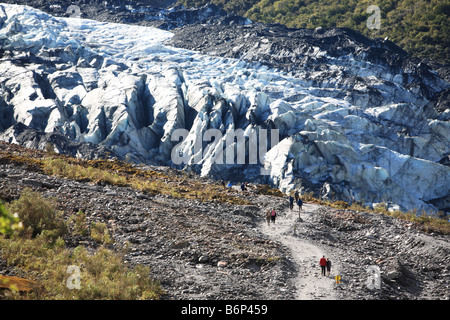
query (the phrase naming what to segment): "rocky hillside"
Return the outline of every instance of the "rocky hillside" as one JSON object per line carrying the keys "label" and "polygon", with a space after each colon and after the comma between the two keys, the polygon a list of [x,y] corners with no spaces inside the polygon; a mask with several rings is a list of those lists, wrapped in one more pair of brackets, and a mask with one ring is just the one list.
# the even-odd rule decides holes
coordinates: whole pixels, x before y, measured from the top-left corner
{"label": "rocky hillside", "polygon": [[[106,223],[114,240],[113,249],[122,250],[128,245],[126,260],[131,265],[138,263],[150,266],[154,277],[159,281],[167,294],[166,299],[264,299],[268,296],[280,299],[292,297],[293,288],[288,280],[293,271],[288,268],[287,250],[265,236],[258,230],[260,209],[258,205],[239,206],[215,201],[205,202],[195,199],[173,197],[162,193],[161,188],[152,193],[126,187],[119,187],[103,182],[89,183],[84,178],[78,181],[46,175],[32,159],[41,159],[49,155],[31,150],[26,150],[14,145],[1,144],[0,167],[0,197],[8,202],[19,198],[23,189],[27,187],[40,192],[46,197],[56,197],[59,209],[64,212],[66,219],[82,210],[86,215],[87,225],[96,222]],[[204,193],[215,186],[216,182],[198,178],[163,168],[151,168],[146,169],[166,174],[162,179],[164,184],[177,180],[179,194],[183,194],[183,188],[199,188]],[[77,236],[65,239],[68,247],[84,246],[95,249],[100,245],[88,237]],[[218,185],[230,200],[234,196],[255,201],[254,195],[252,199]],[[0,263],[2,274],[11,274],[12,268]],[[225,263],[223,267],[217,268],[220,261]]]}
{"label": "rocky hillside", "polygon": [[[248,191],[243,192],[236,188],[226,188],[211,180],[162,167],[139,167],[139,170],[151,172],[151,176],[158,176],[168,185],[176,185],[180,195],[167,195],[162,188],[151,193],[126,186],[117,186],[101,180],[95,182],[86,178],[69,179],[61,175],[49,175],[39,162],[48,159],[62,159],[83,165],[82,161],[8,144],[0,143],[0,197],[8,202],[18,199],[25,188],[30,188],[48,197],[56,197],[58,206],[67,220],[81,210],[85,213],[88,224],[95,222],[105,223],[113,240],[109,246],[115,250],[126,252],[126,262],[132,265],[137,263],[150,266],[154,278],[160,281],[168,299],[248,299],[252,300],[307,299],[449,299],[449,268],[450,246],[448,228],[446,233],[434,230],[425,230],[421,224],[373,213],[326,207],[306,200],[299,220],[296,208],[292,212],[285,197],[263,194],[259,186],[250,184]],[[204,191],[217,187],[225,199],[203,201],[183,196],[183,189],[193,187]],[[100,245],[90,236],[67,236],[64,240],[68,248],[83,246],[95,251]],[[317,261],[323,254],[332,259],[332,271],[329,276],[321,276]],[[379,287],[369,288],[366,281],[370,278],[369,267],[379,270]],[[271,207],[279,213],[275,223],[268,227],[263,215]],[[0,255],[0,274],[15,275],[16,268],[7,265]],[[335,289],[334,275],[340,275],[342,279],[340,287]],[[248,204],[235,204],[236,200],[226,203],[226,199],[240,199]],[[126,171],[113,170],[120,175],[127,175]]]}
{"label": "rocky hillside", "polygon": [[[448,1],[418,1],[398,0],[392,1],[380,0],[375,2],[350,0],[346,1],[304,0],[280,0],[276,1],[258,0],[182,0],[178,2],[190,7],[197,7],[202,6],[206,3],[214,3],[224,8],[228,12],[242,15],[256,22],[278,23],[291,27],[313,29],[319,27],[328,28],[332,27],[349,28],[370,37],[376,37],[383,38],[387,37],[414,56],[437,61],[445,64],[449,64],[449,26],[448,22],[450,5]],[[374,28],[368,26],[376,11],[380,14],[379,26]]]}
{"label": "rocky hillside", "polygon": [[[209,6],[194,10],[178,8],[160,10],[156,21],[160,28],[73,18],[56,17],[30,7],[3,4],[0,8],[0,82],[0,140],[43,150],[50,143],[56,152],[90,159],[108,156],[137,163],[171,166],[204,176],[237,182],[248,181],[272,185],[284,192],[297,189],[330,199],[350,202],[361,201],[373,206],[382,202],[404,210],[449,211],[449,116],[448,95],[450,87],[446,73],[411,57],[389,40],[369,39],[348,29],[290,29],[282,26],[253,23],[246,18],[225,16],[217,7]],[[142,14],[125,6],[118,6],[132,16]],[[162,22],[175,24],[163,29]]]}
{"label": "rocky hillside", "polygon": [[200,22],[210,17],[228,15],[225,11],[219,7],[214,5],[208,5],[197,8],[186,9],[182,6],[176,6],[169,9],[176,1],[170,0],[139,0],[141,1],[127,0],[112,1],[92,0],[87,1],[81,0],[68,1],[66,0],[33,0],[29,1],[23,0],[4,0],[3,3],[13,4],[26,5],[39,9],[54,16],[63,17],[77,17],[105,22],[122,23],[146,26],[153,26],[165,29],[171,29],[179,27],[188,23],[193,23]]}

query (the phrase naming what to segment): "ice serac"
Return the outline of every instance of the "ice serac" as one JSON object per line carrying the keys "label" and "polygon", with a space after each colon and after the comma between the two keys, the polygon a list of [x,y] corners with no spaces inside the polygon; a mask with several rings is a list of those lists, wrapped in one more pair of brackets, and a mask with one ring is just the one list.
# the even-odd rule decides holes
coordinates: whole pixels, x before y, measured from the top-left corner
{"label": "ice serac", "polygon": [[186,24],[184,11],[177,15],[176,9],[166,10],[162,16],[178,17],[177,24],[185,26],[170,32],[156,28],[72,18],[58,18],[29,7],[14,5],[0,5],[0,136],[1,140],[43,149],[51,143],[56,151],[82,157],[101,157],[109,155],[133,162],[174,166],[224,180],[271,183],[284,192],[294,189],[314,192],[327,198],[370,203],[391,203],[400,205],[403,209],[450,210],[450,179],[449,154],[450,138],[449,80],[423,62],[414,59],[389,41],[366,38],[348,29],[291,29],[278,25],[254,24],[242,17],[222,17],[212,19],[207,7],[196,16],[195,21],[204,17],[203,23]]}

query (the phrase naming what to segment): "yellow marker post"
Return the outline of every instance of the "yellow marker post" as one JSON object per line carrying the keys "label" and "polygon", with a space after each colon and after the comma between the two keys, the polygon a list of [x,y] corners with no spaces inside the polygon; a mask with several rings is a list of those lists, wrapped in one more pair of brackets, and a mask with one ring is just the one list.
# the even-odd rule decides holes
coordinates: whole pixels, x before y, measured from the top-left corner
{"label": "yellow marker post", "polygon": [[341,277],[338,275],[335,276],[336,284],[340,284]]}
{"label": "yellow marker post", "polygon": [[337,275],[335,277],[336,282],[335,283],[335,288],[333,289],[337,289],[338,288],[342,290],[343,289],[340,284],[341,284],[341,278],[342,280],[341,276]]}

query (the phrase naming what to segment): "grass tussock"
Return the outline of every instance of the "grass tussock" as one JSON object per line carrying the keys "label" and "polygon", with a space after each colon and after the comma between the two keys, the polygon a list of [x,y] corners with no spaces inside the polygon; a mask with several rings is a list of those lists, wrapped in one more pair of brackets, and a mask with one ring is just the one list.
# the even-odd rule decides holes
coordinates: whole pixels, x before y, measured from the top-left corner
{"label": "grass tussock", "polygon": [[278,189],[273,188],[268,185],[257,185],[256,188],[255,192],[259,194],[274,196],[280,197],[284,197],[284,194]]}

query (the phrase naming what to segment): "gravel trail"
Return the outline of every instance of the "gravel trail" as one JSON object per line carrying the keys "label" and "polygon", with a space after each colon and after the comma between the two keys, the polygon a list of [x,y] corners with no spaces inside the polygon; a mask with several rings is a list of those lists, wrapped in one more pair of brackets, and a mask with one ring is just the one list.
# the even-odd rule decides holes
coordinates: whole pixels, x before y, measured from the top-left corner
{"label": "gravel trail", "polygon": [[[278,241],[288,248],[291,253],[291,257],[297,271],[297,275],[294,280],[297,291],[295,295],[295,299],[300,300],[334,300],[338,299],[336,292],[336,282],[334,277],[339,274],[339,269],[333,265],[331,269],[330,275],[322,276],[319,264],[319,259],[323,256],[330,257],[329,252],[325,249],[310,241],[301,237],[302,228],[305,223],[311,223],[311,217],[317,210],[319,206],[304,204],[300,221],[298,218],[297,208],[285,210],[278,215],[275,224],[268,225],[264,223],[261,227],[263,233],[271,238],[275,241]],[[331,258],[332,262],[335,259]]]}

